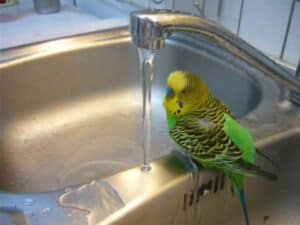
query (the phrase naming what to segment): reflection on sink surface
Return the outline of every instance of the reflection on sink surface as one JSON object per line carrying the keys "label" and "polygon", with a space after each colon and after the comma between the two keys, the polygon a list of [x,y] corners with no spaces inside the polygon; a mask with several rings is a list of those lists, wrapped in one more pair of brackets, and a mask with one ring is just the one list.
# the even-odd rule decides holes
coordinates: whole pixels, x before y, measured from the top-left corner
{"label": "reflection on sink surface", "polygon": [[[36,192],[54,190],[71,185],[89,182],[95,178],[104,177],[134,166],[138,165],[142,162],[141,135],[141,99],[140,76],[138,70],[138,57],[136,48],[132,45],[128,37],[73,51],[68,51],[14,64],[2,64],[0,89],[1,109],[1,152],[0,189],[5,191],[22,192]],[[172,147],[166,129],[164,112],[162,106],[162,101],[165,91],[165,79],[171,71],[179,69],[187,70],[201,75],[216,95],[227,103],[238,116],[242,117],[256,107],[261,97],[260,82],[247,76],[239,70],[227,66],[222,62],[185,46],[171,41],[167,47],[158,53],[155,60],[155,78],[153,90],[153,133],[151,158],[157,158],[169,152]]]}

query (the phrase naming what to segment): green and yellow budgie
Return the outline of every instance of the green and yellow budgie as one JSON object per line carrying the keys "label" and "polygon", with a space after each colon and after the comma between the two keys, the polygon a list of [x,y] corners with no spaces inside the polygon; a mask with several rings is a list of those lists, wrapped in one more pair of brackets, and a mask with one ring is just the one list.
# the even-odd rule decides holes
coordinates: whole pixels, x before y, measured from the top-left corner
{"label": "green and yellow budgie", "polygon": [[243,187],[245,176],[261,176],[271,180],[277,179],[276,175],[270,173],[262,170],[254,164],[256,153],[267,158],[263,153],[257,151],[251,134],[235,120],[229,109],[219,100],[212,95],[205,83],[196,76],[190,73],[182,71],[175,71],[168,76],[167,83],[167,93],[164,100],[164,106],[166,111],[169,134],[176,144],[194,160],[204,168],[221,170],[228,176],[240,199],[244,214],[246,224],[249,225],[249,221],[246,201]]}

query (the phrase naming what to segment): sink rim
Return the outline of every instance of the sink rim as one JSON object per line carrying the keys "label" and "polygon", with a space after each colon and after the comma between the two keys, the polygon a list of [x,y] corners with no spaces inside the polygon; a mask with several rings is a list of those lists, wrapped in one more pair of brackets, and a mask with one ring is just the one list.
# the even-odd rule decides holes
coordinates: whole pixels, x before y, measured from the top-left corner
{"label": "sink rim", "polygon": [[[37,43],[0,50],[0,69],[6,67],[36,59],[48,56],[67,52],[72,51],[99,46],[107,44],[108,41],[113,43],[116,40],[120,41],[124,39],[124,41],[130,39],[129,31],[128,30],[128,26],[123,26],[121,27],[88,33],[66,37],[58,38],[53,40],[38,42]],[[53,48],[56,44],[57,48]]]}

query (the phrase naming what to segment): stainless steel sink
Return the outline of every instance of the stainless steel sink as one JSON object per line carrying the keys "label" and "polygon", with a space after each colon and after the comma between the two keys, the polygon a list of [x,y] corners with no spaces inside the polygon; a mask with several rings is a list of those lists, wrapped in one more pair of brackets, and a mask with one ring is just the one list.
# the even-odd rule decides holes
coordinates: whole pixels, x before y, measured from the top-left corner
{"label": "stainless steel sink", "polygon": [[[8,191],[21,192],[46,191],[55,190],[70,185],[83,183],[95,178],[103,177],[140,164],[142,155],[141,142],[141,90],[137,50],[127,37],[77,50],[69,51],[14,63],[7,66],[3,63],[1,70],[1,85],[0,90],[1,102],[2,154],[0,178],[0,189]],[[152,158],[156,158],[166,154],[171,150],[165,124],[165,116],[162,106],[162,100],[165,93],[165,81],[169,72],[178,69],[185,69],[201,74],[217,95],[230,105],[240,118],[255,108],[261,97],[261,92],[258,80],[245,76],[240,76],[241,72],[233,69],[221,63],[211,59],[174,42],[169,43],[169,47],[157,54],[155,65],[155,78],[153,94],[153,125]]]}
{"label": "stainless steel sink", "polygon": [[[299,128],[299,117],[288,109],[281,109],[277,103],[281,93],[279,87],[272,81],[218,49],[195,41],[191,38],[184,42],[180,41],[182,37],[175,37],[167,43],[167,47],[157,53],[155,61],[155,79],[153,87],[153,121],[151,158],[155,161],[151,172],[142,179],[132,180],[128,174],[140,173],[139,166],[142,161],[141,108],[142,100],[137,50],[131,43],[127,28],[125,28],[28,46],[3,52],[0,58],[0,119],[1,123],[0,176],[0,225],[23,224],[36,224],[38,220],[42,224],[84,224],[86,212],[79,212],[72,218],[67,216],[70,209],[58,206],[58,199],[66,187],[80,185],[96,180],[105,179],[116,189],[125,203],[125,207],[110,217],[104,224],[133,224],[138,217],[147,224],[197,224],[199,217],[207,224],[218,224],[222,221],[242,221],[238,201],[232,198],[227,186],[223,188],[218,187],[215,194],[198,197],[199,204],[191,195],[209,182],[219,181],[222,176],[213,172],[200,171],[198,179],[192,178],[186,163],[171,152],[174,148],[167,134],[164,111],[162,105],[162,101],[165,91],[165,81],[169,72],[180,69],[188,70],[201,75],[216,95],[228,104],[245,125],[251,129],[257,141],[272,140],[267,144],[262,144],[261,150],[272,151],[282,166],[281,157],[292,157],[285,160],[293,160],[296,172],[299,155],[280,156],[285,151],[293,152],[295,146],[299,146],[299,132],[279,138],[273,138],[273,134],[281,133],[292,128]],[[300,201],[293,196],[299,192],[292,177],[285,176],[289,167],[280,171],[280,175],[284,177],[276,185],[257,180],[250,181],[248,186],[250,215],[254,217],[253,224],[261,224],[262,216],[269,216],[273,224],[283,224],[276,221],[285,221],[286,215],[279,212],[280,202],[283,198],[288,208]],[[25,198],[35,199],[35,205],[31,207],[22,203]],[[53,209],[51,215],[45,216],[41,211],[49,206]],[[276,204],[272,204],[272,196],[280,191]],[[223,212],[217,216],[212,214],[216,206]],[[23,214],[29,207],[35,216]],[[132,186],[140,187],[130,191]]]}

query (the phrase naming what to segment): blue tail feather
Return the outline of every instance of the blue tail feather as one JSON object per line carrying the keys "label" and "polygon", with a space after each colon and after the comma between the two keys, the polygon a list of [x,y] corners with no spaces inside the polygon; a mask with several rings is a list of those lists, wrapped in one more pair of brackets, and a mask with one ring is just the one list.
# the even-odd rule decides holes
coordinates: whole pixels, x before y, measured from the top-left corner
{"label": "blue tail feather", "polygon": [[243,211],[246,224],[246,225],[250,225],[249,221],[248,210],[247,204],[245,196],[244,189],[241,189],[237,188],[237,190],[239,197],[240,201]]}

